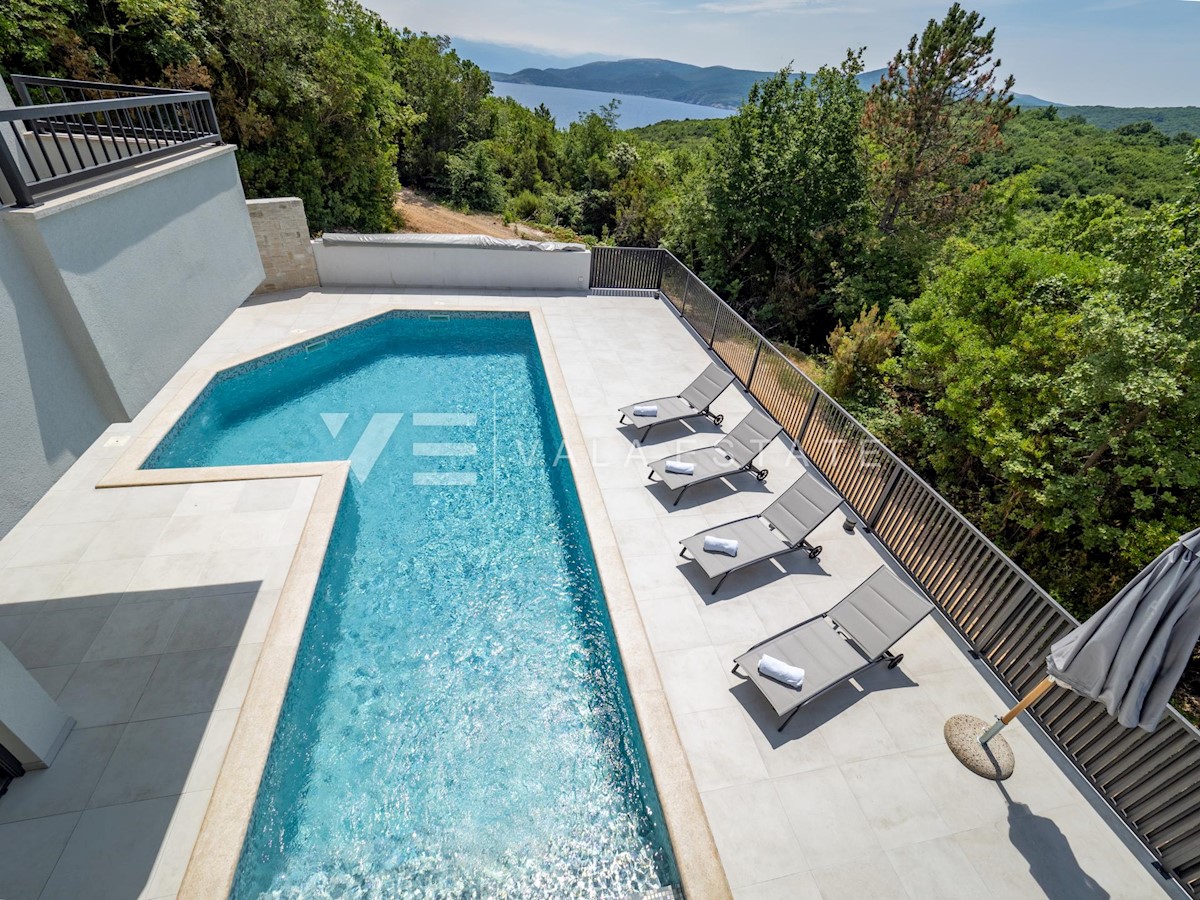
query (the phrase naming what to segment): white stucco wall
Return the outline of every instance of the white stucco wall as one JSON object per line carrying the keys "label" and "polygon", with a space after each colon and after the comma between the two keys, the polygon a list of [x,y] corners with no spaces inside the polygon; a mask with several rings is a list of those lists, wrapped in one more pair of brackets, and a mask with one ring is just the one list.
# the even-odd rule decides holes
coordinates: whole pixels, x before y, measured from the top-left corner
{"label": "white stucco wall", "polygon": [[0,208],[0,461],[0,535],[7,532],[108,424],[131,419],[262,280],[263,273],[231,147],[219,147],[151,164],[99,185],[68,191],[63,197],[29,209]]}
{"label": "white stucco wall", "polygon": [[326,245],[317,239],[313,244],[321,285],[374,286],[392,286],[404,288],[442,288],[496,290],[539,290],[584,291],[588,289],[591,252],[542,252],[466,247],[431,247],[390,244],[370,245]]}

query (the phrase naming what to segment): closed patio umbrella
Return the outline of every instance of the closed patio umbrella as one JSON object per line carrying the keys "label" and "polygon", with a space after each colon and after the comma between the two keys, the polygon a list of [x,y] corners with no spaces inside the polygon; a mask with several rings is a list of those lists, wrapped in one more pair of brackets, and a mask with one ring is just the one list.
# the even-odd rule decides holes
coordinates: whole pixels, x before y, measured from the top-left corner
{"label": "closed patio umbrella", "polygon": [[946,739],[953,752],[969,768],[986,777],[1003,778],[1012,772],[1012,754],[1005,741],[989,745],[1003,727],[1046,692],[1056,682],[1088,698],[1102,703],[1121,725],[1154,732],[1200,637],[1200,528],[1181,537],[1116,594],[1102,609],[1052,646],[1047,661],[1048,675],[1019,702],[980,735],[981,720],[971,716],[955,716],[946,723]]}

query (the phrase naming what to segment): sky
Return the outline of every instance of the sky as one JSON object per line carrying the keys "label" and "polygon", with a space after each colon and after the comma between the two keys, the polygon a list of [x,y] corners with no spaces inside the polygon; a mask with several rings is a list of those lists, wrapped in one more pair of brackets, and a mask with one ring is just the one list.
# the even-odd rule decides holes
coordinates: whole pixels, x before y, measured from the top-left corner
{"label": "sky", "polygon": [[[811,70],[824,63],[840,63],[846,48],[866,46],[866,68],[879,68],[930,19],[943,16],[950,1],[896,0],[540,0],[363,0],[394,26],[564,56],[588,54],[610,58],[655,57],[696,64],[772,71],[792,61],[797,69]],[[1200,0],[979,0],[963,4],[982,13],[996,30],[997,54],[1017,80],[1016,91],[1071,105],[1164,106],[1200,105]]]}

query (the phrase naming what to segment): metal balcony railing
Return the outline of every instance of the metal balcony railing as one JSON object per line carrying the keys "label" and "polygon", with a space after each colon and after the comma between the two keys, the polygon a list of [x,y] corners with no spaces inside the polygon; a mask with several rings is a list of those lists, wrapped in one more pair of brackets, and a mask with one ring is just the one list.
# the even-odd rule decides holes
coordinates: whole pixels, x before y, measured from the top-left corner
{"label": "metal balcony railing", "polygon": [[33,206],[59,188],[190,147],[223,142],[209,93],[16,75],[11,78],[21,104],[14,109],[0,109],[0,173],[12,202],[21,207]]}
{"label": "metal balcony railing", "polygon": [[[591,285],[593,290],[658,291],[736,376],[746,391],[785,428],[786,433],[901,565],[1017,698],[1043,679],[1050,645],[1079,623],[958,511],[670,253],[666,250],[598,247],[592,250]],[[1121,727],[1100,705],[1063,688],[1055,688],[1030,707],[1033,718],[1156,858],[1163,876],[1173,878],[1194,897],[1200,897],[1200,732],[1171,708],[1154,734]]]}

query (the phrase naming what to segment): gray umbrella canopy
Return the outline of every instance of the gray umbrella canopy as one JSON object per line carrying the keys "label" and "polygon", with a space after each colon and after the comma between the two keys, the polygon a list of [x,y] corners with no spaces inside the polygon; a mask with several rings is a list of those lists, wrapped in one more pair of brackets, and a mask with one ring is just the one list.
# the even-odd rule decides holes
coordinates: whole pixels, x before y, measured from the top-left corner
{"label": "gray umbrella canopy", "polygon": [[1097,613],[1052,646],[1047,662],[1050,677],[1084,696],[1103,703],[1122,726],[1154,731],[1200,637],[1200,529],[1196,529],[1179,539],[1133,579]]}

